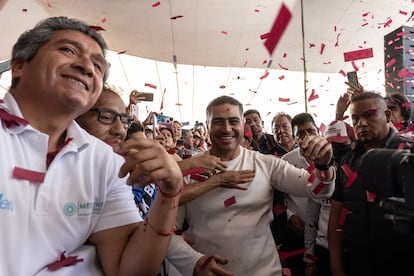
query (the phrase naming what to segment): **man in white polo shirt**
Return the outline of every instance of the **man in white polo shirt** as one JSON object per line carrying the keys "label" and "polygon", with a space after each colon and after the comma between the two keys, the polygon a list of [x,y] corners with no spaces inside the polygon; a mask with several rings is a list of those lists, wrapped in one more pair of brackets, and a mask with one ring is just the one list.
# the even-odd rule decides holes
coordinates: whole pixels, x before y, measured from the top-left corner
{"label": "man in white polo shirt", "polygon": [[[178,166],[157,142],[146,139],[125,142],[120,149],[125,158],[116,154],[103,142],[89,135],[75,123],[74,119],[91,108],[99,96],[108,72],[108,65],[105,59],[106,46],[102,37],[91,27],[77,20],[64,17],[47,18],[20,36],[13,48],[11,63],[12,73],[12,82],[10,90],[0,104],[0,211],[2,246],[2,257],[0,261],[0,275],[42,275],[53,272],[57,275],[92,275],[88,265],[91,261],[89,255],[83,255],[82,244],[89,243],[95,246],[99,260],[106,275],[153,275],[157,273],[168,247],[173,230],[182,184],[181,172]],[[145,220],[141,219],[132,200],[131,189],[124,183],[133,184],[142,176],[148,177],[159,186],[159,192]]]}

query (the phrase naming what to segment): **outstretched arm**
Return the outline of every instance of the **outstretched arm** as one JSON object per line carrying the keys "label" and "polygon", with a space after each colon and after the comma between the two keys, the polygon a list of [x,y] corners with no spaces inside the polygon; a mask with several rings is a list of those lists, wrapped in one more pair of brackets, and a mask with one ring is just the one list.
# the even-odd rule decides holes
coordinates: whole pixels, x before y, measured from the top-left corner
{"label": "outstretched arm", "polygon": [[182,183],[181,172],[177,164],[156,141],[145,139],[133,139],[125,142],[120,149],[125,153],[125,164],[120,168],[119,176],[124,178],[129,172],[128,184],[133,184],[144,175],[150,178],[158,185],[159,190],[145,221],[141,223],[114,228],[98,232],[90,236],[90,242],[96,245],[101,263],[106,275],[154,275],[158,272],[163,259],[166,254],[174,228]]}

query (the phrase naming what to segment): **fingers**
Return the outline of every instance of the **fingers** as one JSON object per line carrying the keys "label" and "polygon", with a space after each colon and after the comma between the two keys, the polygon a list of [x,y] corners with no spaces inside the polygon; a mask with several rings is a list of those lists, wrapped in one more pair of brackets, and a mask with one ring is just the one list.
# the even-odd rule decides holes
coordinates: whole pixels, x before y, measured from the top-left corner
{"label": "fingers", "polygon": [[319,161],[315,163],[322,164],[329,163],[332,152],[332,147],[330,143],[324,138],[321,136],[309,136],[302,142],[300,146],[301,146],[303,154],[309,161],[313,162],[317,160]]}

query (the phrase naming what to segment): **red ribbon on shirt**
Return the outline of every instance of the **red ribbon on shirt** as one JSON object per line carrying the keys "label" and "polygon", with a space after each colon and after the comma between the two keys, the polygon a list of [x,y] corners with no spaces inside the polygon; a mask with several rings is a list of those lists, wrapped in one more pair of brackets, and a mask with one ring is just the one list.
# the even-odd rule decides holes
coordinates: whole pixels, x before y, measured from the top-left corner
{"label": "red ribbon on shirt", "polygon": [[39,172],[17,167],[16,166],[13,170],[13,177],[16,179],[26,180],[40,184],[44,182],[45,174],[44,172]]}
{"label": "red ribbon on shirt", "polygon": [[49,271],[55,271],[65,266],[69,266],[74,265],[79,262],[83,262],[83,260],[82,258],[78,259],[78,256],[69,256],[67,257],[63,254],[66,252],[62,252],[62,253],[59,260],[52,263],[47,266]]}
{"label": "red ribbon on shirt", "polygon": [[4,122],[6,127],[9,128],[12,126],[17,126],[21,125],[25,126],[29,124],[26,120],[20,117],[13,115],[9,113],[5,110],[4,109],[0,109],[0,119]]}

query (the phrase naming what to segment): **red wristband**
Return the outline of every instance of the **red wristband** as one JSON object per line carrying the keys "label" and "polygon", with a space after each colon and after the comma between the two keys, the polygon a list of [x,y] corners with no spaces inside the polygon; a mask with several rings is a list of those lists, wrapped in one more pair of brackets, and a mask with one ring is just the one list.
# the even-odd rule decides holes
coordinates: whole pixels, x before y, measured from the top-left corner
{"label": "red wristband", "polygon": [[[146,226],[148,224],[153,231],[158,235],[163,236],[171,236],[175,231],[175,227],[169,231],[167,232],[160,231],[156,229],[155,228],[149,221],[148,216],[145,219],[144,226]],[[146,231],[145,227],[144,230],[145,231]]]}
{"label": "red wristband", "polygon": [[158,189],[161,195],[166,198],[173,198],[177,196],[182,192],[183,187],[182,185],[178,192],[174,194],[164,193],[160,188],[159,186]]}

